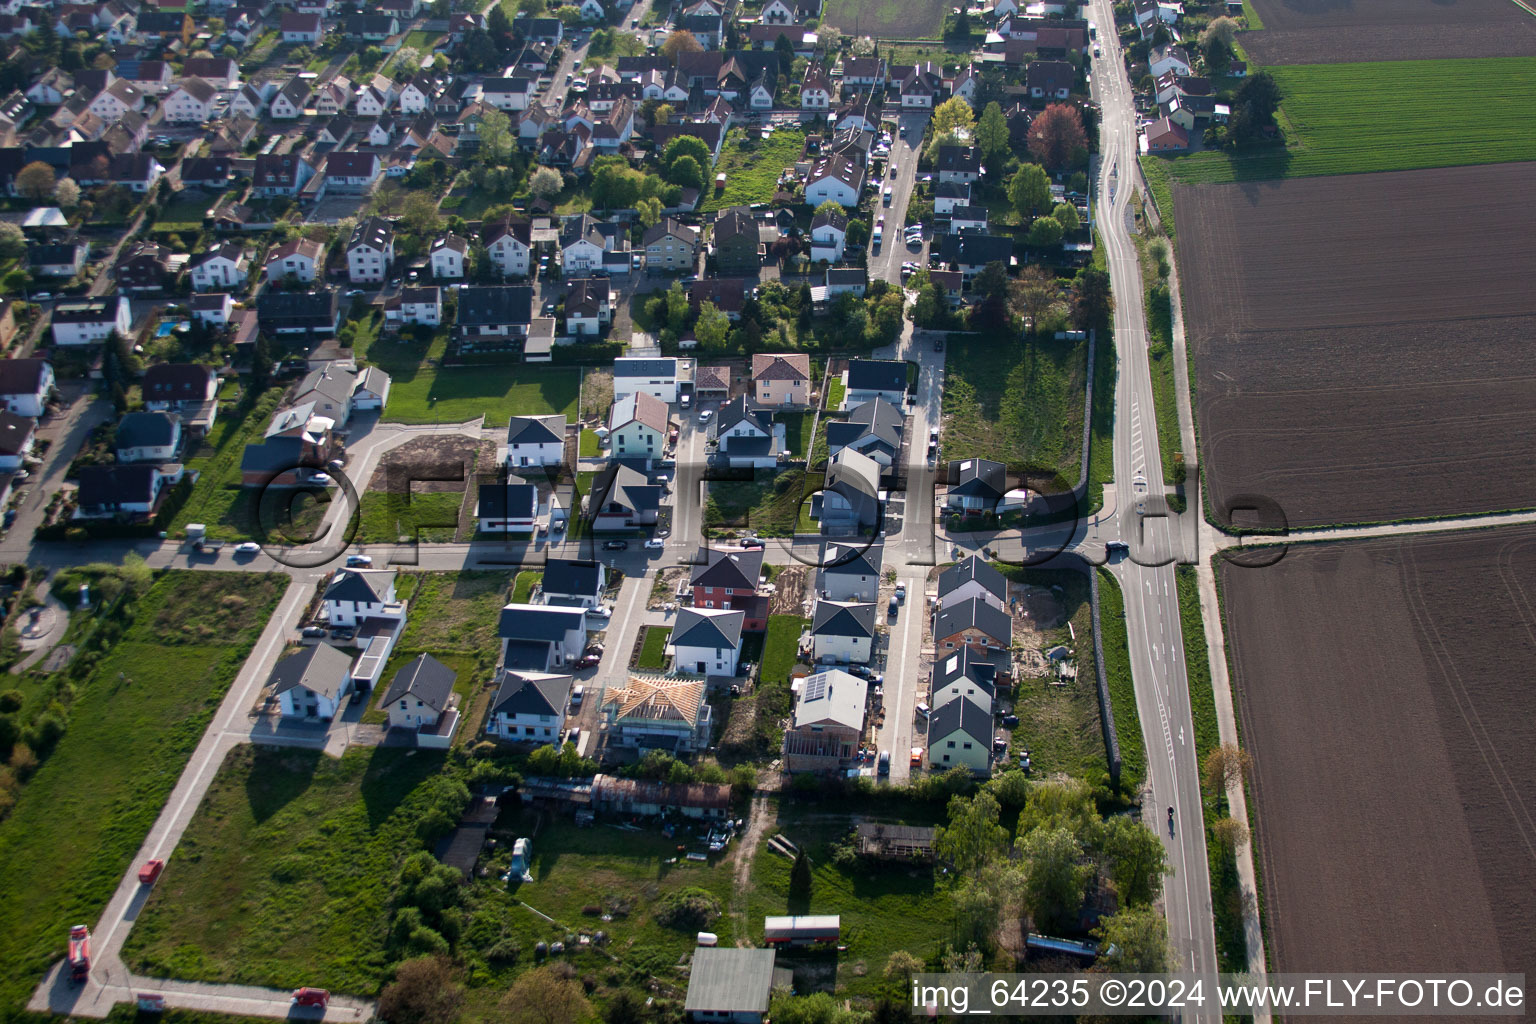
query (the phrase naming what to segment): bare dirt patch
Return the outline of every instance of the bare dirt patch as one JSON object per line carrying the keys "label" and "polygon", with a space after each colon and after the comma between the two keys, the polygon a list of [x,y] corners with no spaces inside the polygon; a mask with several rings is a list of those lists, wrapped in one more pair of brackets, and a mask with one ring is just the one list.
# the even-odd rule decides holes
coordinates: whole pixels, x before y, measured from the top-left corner
{"label": "bare dirt patch", "polygon": [[369,491],[403,494],[408,492],[423,493],[462,492],[475,471],[475,456],[481,445],[478,439],[456,434],[448,435],[429,435],[412,439],[385,453],[380,459],[368,486]]}
{"label": "bare dirt patch", "polygon": [[[1252,780],[1270,953],[1277,971],[1532,971],[1536,965],[1536,694],[1529,685],[1529,654],[1536,631],[1536,528],[1293,549],[1279,564],[1265,569],[1221,568],[1243,739],[1255,759]],[[1432,922],[1433,939],[1425,942],[1424,922]]]}
{"label": "bare dirt patch", "polygon": [[1188,337],[1196,364],[1201,435],[1211,503],[1219,519],[1239,495],[1263,495],[1278,503],[1292,526],[1418,518],[1528,507],[1536,490],[1529,397],[1536,388],[1536,348],[1523,343],[1536,327],[1536,295],[1529,287],[1529,267],[1536,263],[1536,236],[1494,196],[1529,194],[1536,185],[1536,165],[1507,164],[1175,189]]}
{"label": "bare dirt patch", "polygon": [[1264,24],[1263,30],[1240,33],[1240,42],[1252,59],[1260,65],[1313,64],[1403,60],[1536,55],[1536,19],[1508,0],[1251,0]]}

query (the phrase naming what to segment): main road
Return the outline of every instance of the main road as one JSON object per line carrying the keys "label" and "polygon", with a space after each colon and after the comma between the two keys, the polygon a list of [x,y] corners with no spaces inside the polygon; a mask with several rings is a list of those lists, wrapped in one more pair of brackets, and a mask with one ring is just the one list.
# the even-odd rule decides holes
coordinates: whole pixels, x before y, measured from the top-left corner
{"label": "main road", "polygon": [[[1164,908],[1179,973],[1210,978],[1218,971],[1216,955],[1199,773],[1173,563],[1176,525],[1167,512],[1148,355],[1141,274],[1130,225],[1130,199],[1137,177],[1138,144],[1135,105],[1120,55],[1111,0],[1093,0],[1103,55],[1094,62],[1102,115],[1098,227],[1104,241],[1115,302],[1114,327],[1119,366],[1113,443],[1119,537],[1129,546],[1128,556],[1110,561],[1123,592],[1133,680],[1146,749],[1151,796],[1148,823],[1163,836],[1170,872],[1164,884]],[[1219,1011],[1194,1013],[1193,1019],[1219,1021]]]}

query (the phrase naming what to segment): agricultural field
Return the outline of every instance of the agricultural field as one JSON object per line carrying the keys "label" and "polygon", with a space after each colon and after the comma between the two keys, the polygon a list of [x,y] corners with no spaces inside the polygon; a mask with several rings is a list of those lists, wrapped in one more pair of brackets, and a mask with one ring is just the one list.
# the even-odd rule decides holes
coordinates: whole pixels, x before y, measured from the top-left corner
{"label": "agricultural field", "polygon": [[944,5],[906,2],[902,0],[829,0],[825,9],[823,21],[849,35],[870,36],[884,40],[938,39],[943,27],[943,19],[947,9]]}
{"label": "agricultural field", "polygon": [[1269,180],[1278,178],[1404,170],[1536,159],[1536,137],[1530,130],[1530,111],[1536,108],[1536,57],[1453,60],[1424,60],[1269,68],[1284,98],[1280,115],[1287,126],[1287,148],[1236,156],[1220,151],[1204,151],[1164,161],[1173,180],[1187,184]]}
{"label": "agricultural field", "polygon": [[[1536,632],[1536,529],[1523,526],[1461,534],[1295,547],[1271,568],[1253,569],[1226,564],[1220,569],[1242,738],[1253,759],[1251,796],[1257,807],[1257,849],[1273,970],[1372,970],[1387,962],[1402,971],[1531,971],[1536,964],[1536,866],[1530,795],[1536,783],[1536,715],[1528,682],[1531,638]],[[1433,940],[1425,941],[1423,922],[1434,921]]]}
{"label": "agricultural field", "polygon": [[1087,343],[1032,336],[1023,342],[959,334],[949,336],[946,346],[946,380],[943,397],[943,458],[947,460],[971,458],[1006,459],[1011,469],[1059,473],[1075,484],[1081,459],[1087,354]]}
{"label": "agricultural field", "polygon": [[[744,129],[735,129],[730,132],[710,176],[702,212],[709,213],[730,207],[770,202],[777,191],[779,175],[799,159],[804,147],[804,132],[795,129],[777,128],[767,141],[749,138]],[[719,196],[714,193],[713,178],[720,174],[727,174],[726,188]]]}
{"label": "agricultural field", "polygon": [[447,334],[441,334],[424,344],[403,333],[397,339],[379,338],[368,347],[366,360],[391,374],[391,388],[383,418],[388,421],[408,423],[459,423],[485,416],[486,426],[504,426],[511,416],[557,414],[575,417],[581,372],[575,367],[513,363],[453,366],[436,365],[446,350]]}
{"label": "agricultural field", "polygon": [[71,665],[40,681],[52,693],[65,694],[67,726],[52,752],[20,790],[7,818],[0,825],[0,859],[7,867],[8,884],[0,892],[0,918],[8,924],[0,935],[0,1007],[12,1019],[63,948],[63,927],[72,922],[97,920],[139,848],[223,696],[269,618],[287,581],[282,575],[170,571],[119,599],[123,589],[89,570],[62,574],[56,579],[68,604],[82,579],[92,582],[97,614],[72,616],[67,640],[80,648]]}
{"label": "agricultural field", "polygon": [[1237,495],[1263,495],[1279,503],[1292,526],[1423,518],[1529,507],[1536,489],[1536,469],[1527,449],[1529,398],[1536,386],[1536,350],[1522,343],[1536,325],[1536,301],[1525,270],[1536,262],[1536,237],[1493,196],[1527,196],[1536,185],[1536,164],[1505,165],[1297,180],[1258,186],[1176,187],[1186,326],[1196,373],[1199,422],[1212,509],[1221,522]]}
{"label": "agricultural field", "polygon": [[1242,32],[1238,40],[1254,62],[1267,67],[1290,64],[1322,64],[1423,59],[1536,55],[1536,19],[1508,0],[1357,0],[1347,3],[1298,3],[1293,0],[1246,0],[1262,25],[1262,30]]}

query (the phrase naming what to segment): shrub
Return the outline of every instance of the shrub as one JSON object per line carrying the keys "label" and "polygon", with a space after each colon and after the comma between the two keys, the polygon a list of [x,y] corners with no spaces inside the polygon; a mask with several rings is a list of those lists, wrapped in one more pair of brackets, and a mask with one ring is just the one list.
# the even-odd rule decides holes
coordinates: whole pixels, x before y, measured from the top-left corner
{"label": "shrub", "polygon": [[20,709],[24,700],[22,693],[14,688],[0,693],[0,713],[7,713],[14,712]]}
{"label": "shrub", "polygon": [[701,930],[722,911],[719,902],[709,891],[696,887],[687,887],[675,891],[663,899],[655,911],[654,918],[661,925],[685,932]]}

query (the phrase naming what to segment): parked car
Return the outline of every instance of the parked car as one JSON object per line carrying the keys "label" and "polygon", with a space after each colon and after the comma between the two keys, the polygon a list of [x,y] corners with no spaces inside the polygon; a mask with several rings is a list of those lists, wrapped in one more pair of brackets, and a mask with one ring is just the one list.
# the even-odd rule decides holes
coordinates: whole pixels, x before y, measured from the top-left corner
{"label": "parked car", "polygon": [[887,777],[890,773],[890,754],[888,750],[880,750],[878,757],[878,775]]}
{"label": "parked car", "polygon": [[628,546],[628,541],[616,539],[605,541],[603,545],[604,550],[627,550]]}
{"label": "parked car", "polygon": [[251,557],[261,552],[260,545],[254,542],[244,542],[236,546],[235,552],[236,556]]}
{"label": "parked car", "polygon": [[743,548],[765,548],[765,543],[760,537],[745,537],[740,540],[740,546]]}
{"label": "parked car", "polygon": [[141,884],[151,885],[157,880],[164,868],[165,862],[161,859],[151,859],[142,866],[138,873],[138,878]]}
{"label": "parked car", "polygon": [[906,125],[902,124],[899,128],[899,136],[903,138],[907,137],[908,133],[908,129]]}
{"label": "parked car", "polygon": [[356,634],[354,629],[350,627],[335,627],[330,630],[332,638],[345,641],[349,641],[354,639]]}
{"label": "parked car", "polygon": [[918,716],[924,718],[930,717],[931,709],[925,702],[919,702],[915,709]]}
{"label": "parked car", "polygon": [[345,563],[348,568],[369,568],[373,566],[373,560],[371,556],[359,554],[348,555]]}
{"label": "parked car", "polygon": [[658,550],[664,549],[666,545],[664,540],[653,538],[645,541],[644,545],[645,549]]}
{"label": "parked car", "polygon": [[923,748],[919,747],[913,747],[911,751],[910,762],[910,767],[919,770],[922,766]]}
{"label": "parked car", "polygon": [[584,684],[576,684],[573,689],[570,701],[573,706],[578,706],[582,704],[584,697]]}
{"label": "parked car", "polygon": [[581,657],[575,664],[575,669],[584,669],[597,666],[601,660],[601,655],[589,654]]}
{"label": "parked car", "polygon": [[328,635],[328,631],[326,627],[320,626],[310,626],[304,628],[301,632],[301,636],[307,639],[322,639]]}

